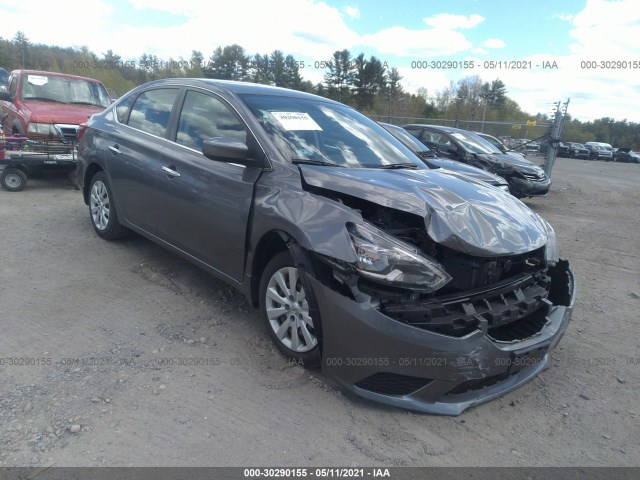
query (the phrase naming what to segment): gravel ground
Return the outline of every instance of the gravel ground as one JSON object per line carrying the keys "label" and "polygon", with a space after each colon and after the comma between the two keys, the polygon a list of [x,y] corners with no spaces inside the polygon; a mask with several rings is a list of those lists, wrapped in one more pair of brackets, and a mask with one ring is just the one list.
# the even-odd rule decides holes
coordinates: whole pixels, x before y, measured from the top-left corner
{"label": "gravel ground", "polygon": [[577,278],[578,296],[572,324],[552,358],[552,368],[518,390],[452,418],[418,414],[370,402],[341,391],[319,372],[309,372],[284,360],[272,346],[256,312],[237,292],[139,236],[110,244],[94,235],[82,197],[64,178],[31,180],[25,191],[13,194],[0,189],[0,237],[2,241],[0,290],[0,466],[220,466],[257,465],[280,466],[478,466],[640,466],[639,392],[640,344],[637,333],[640,304],[639,165],[560,159],[556,162],[552,191],[548,197],[525,201],[555,226],[562,257],[569,259]]}

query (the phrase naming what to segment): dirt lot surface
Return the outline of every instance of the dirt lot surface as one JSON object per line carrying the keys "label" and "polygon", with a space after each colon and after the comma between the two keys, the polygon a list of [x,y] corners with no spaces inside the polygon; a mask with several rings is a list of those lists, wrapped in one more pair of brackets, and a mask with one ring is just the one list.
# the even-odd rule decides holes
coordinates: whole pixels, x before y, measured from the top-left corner
{"label": "dirt lot surface", "polygon": [[0,192],[0,466],[178,466],[249,465],[282,466],[401,466],[640,465],[640,339],[638,335],[640,303],[640,165],[559,159],[555,164],[553,189],[548,197],[525,201],[555,226],[562,257],[569,259],[577,278],[578,296],[572,324],[552,358],[552,368],[519,390],[453,418],[418,414],[370,402],[341,391],[322,375],[287,363],[274,349],[253,308],[237,292],[138,236],[112,244],[96,237],[80,195],[64,178],[31,181],[23,193]]}

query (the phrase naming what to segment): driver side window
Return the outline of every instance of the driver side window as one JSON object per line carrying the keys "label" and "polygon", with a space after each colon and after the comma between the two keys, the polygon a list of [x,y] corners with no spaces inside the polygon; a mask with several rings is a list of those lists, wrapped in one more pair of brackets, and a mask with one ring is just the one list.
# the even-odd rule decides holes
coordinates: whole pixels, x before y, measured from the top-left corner
{"label": "driver side window", "polygon": [[448,151],[452,145],[450,140],[445,136],[441,134],[432,132],[426,132],[430,137],[430,141],[437,146],[438,149],[442,151]]}
{"label": "driver side window", "polygon": [[176,143],[196,150],[201,151],[204,140],[215,137],[233,137],[246,144],[247,138],[247,133],[243,125],[225,103],[210,95],[195,91],[188,91],[182,109],[179,120],[176,138]]}

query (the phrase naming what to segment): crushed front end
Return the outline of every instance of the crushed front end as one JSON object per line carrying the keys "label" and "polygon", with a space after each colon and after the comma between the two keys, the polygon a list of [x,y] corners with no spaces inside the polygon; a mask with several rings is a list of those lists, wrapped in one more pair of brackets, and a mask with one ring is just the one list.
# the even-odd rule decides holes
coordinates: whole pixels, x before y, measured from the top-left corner
{"label": "crushed front end", "polygon": [[567,262],[559,261],[555,266],[535,272],[527,272],[497,283],[461,292],[414,299],[377,298],[361,293],[357,301],[316,280],[313,285],[323,314],[323,334],[324,340],[323,371],[360,396],[401,407],[437,414],[457,415],[469,407],[492,399],[520,386],[542,371],[549,364],[549,352],[555,347],[565,331],[570,320],[575,297],[574,278]]}
{"label": "crushed front end", "polygon": [[436,414],[457,415],[469,407],[492,399],[524,384],[548,366],[550,353],[564,333],[570,320],[575,298],[574,278],[567,261],[558,259],[553,228],[519,202],[506,194],[482,192],[468,201],[456,194],[454,182],[434,195],[434,188],[418,194],[425,200],[425,214],[404,202],[402,211],[392,201],[383,207],[363,191],[354,197],[355,185],[333,186],[331,192],[307,174],[308,190],[350,207],[361,214],[364,223],[346,225],[357,258],[355,262],[340,261],[323,254],[315,254],[316,273],[311,280],[322,317],[322,368],[325,373],[358,395],[388,404]]}

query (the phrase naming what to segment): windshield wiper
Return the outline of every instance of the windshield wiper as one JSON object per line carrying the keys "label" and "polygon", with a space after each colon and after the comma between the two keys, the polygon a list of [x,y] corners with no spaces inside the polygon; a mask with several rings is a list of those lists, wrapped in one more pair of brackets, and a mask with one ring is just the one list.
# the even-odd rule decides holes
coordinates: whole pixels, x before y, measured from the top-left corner
{"label": "windshield wiper", "polygon": [[414,169],[418,168],[418,164],[412,163],[406,162],[408,163],[398,163],[385,165],[373,166],[369,168],[384,169],[403,169],[407,168]]}
{"label": "windshield wiper", "polygon": [[66,103],[61,101],[46,97],[24,97],[23,100],[27,100],[32,101],[30,100],[41,101],[46,101],[58,103]]}
{"label": "windshield wiper", "polygon": [[342,167],[344,166],[337,163],[319,160],[307,159],[294,159],[293,158],[292,163],[297,165],[301,164],[306,165],[311,165],[332,166]]}

